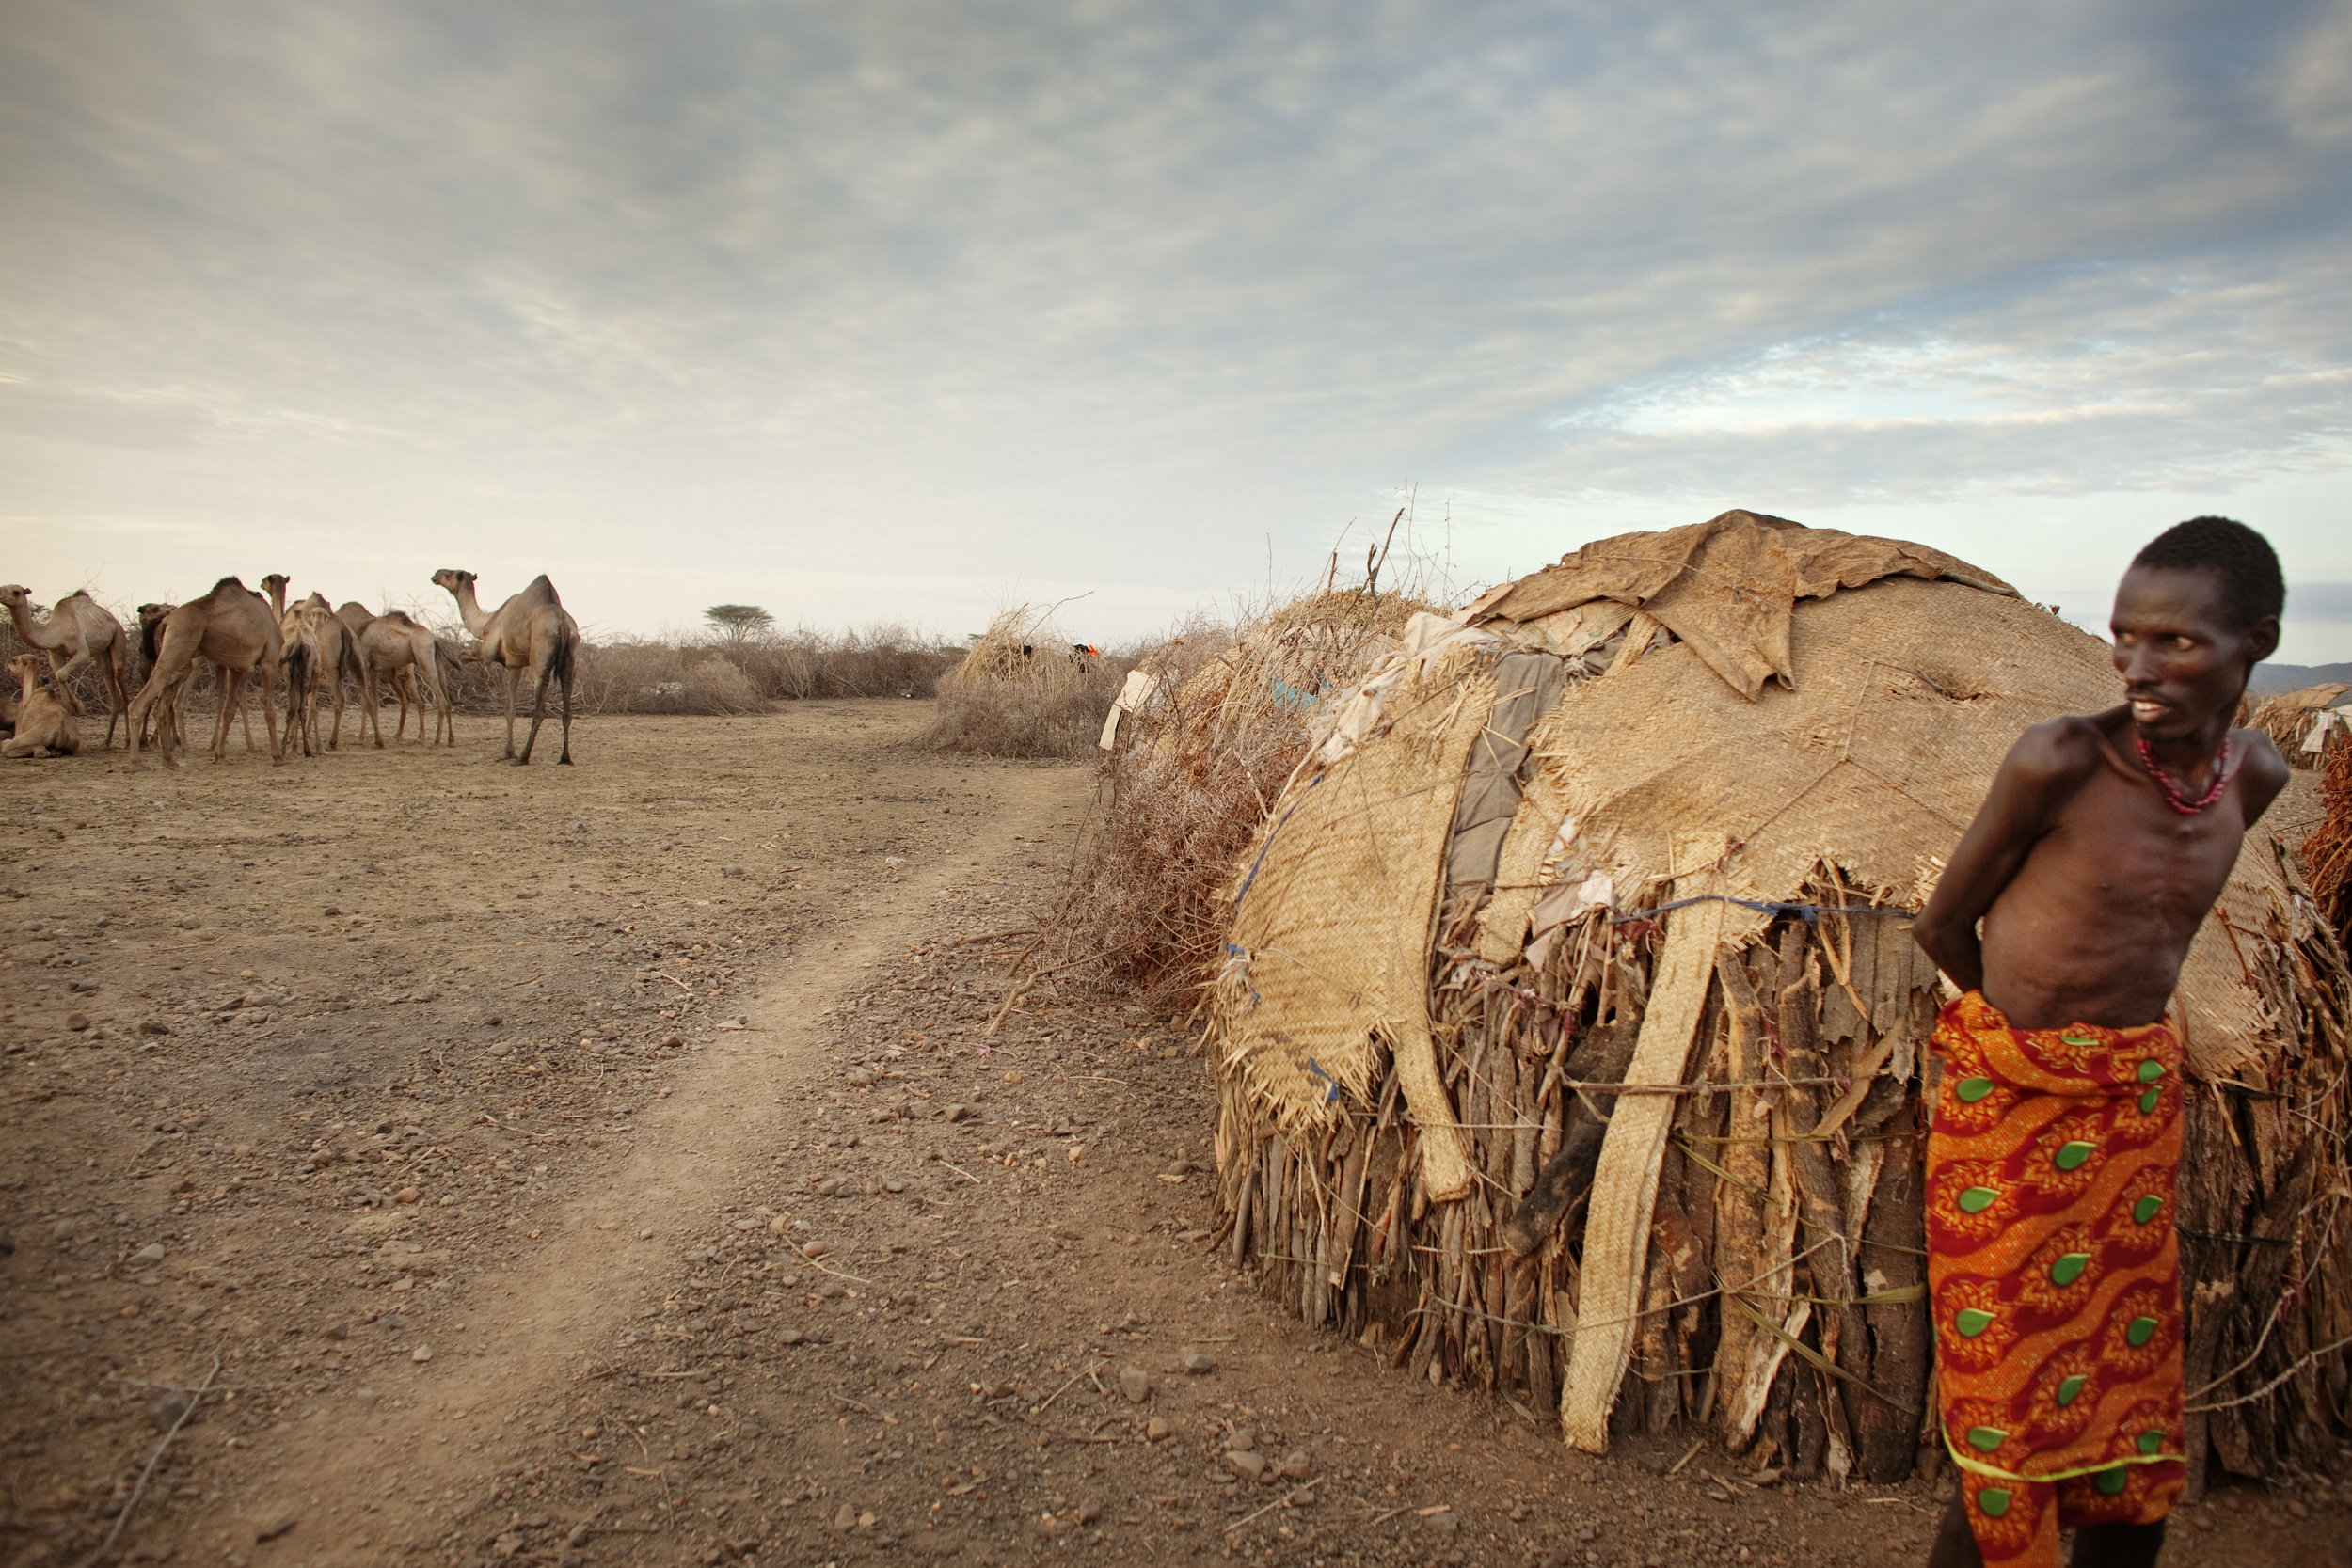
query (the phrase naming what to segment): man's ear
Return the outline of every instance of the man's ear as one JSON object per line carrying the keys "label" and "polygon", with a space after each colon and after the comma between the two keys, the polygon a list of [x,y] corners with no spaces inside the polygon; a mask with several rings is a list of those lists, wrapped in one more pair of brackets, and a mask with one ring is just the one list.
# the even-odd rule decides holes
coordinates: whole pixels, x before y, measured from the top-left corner
{"label": "man's ear", "polygon": [[2257,664],[2271,657],[2277,651],[2280,638],[2280,624],[2278,615],[2266,616],[2248,630],[2249,651],[2251,657],[2251,662]]}

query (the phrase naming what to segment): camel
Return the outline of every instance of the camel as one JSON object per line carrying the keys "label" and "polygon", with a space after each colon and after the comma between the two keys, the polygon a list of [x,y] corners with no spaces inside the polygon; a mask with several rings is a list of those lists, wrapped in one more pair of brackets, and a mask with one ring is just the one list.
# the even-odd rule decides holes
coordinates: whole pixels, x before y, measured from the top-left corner
{"label": "camel", "polygon": [[[403,736],[412,692],[407,679],[412,674],[422,681],[425,692],[431,696],[438,721],[432,744],[440,745],[445,731],[448,744],[454,746],[453,710],[443,671],[446,655],[429,630],[400,610],[393,610],[371,619],[359,638],[359,657],[374,678],[389,679],[402,705],[394,742]],[[423,739],[424,703],[417,701],[420,738]],[[375,718],[377,749],[383,749],[379,717]]]}
{"label": "camel", "polygon": [[[178,606],[163,620],[155,663],[131,708],[132,751],[136,757],[145,718],[158,704],[174,702],[200,656],[218,672],[220,699],[212,754],[215,764],[225,761],[231,712],[243,715],[242,693],[248,673],[260,681],[273,764],[282,761],[274,687],[282,652],[282,636],[266,602],[231,577],[221,579],[205,597]],[[157,741],[168,766],[177,745],[177,726],[167,718],[158,723]]]}
{"label": "camel", "polygon": [[[564,739],[558,765],[570,765],[568,736],[571,721],[571,684],[580,638],[578,624],[563,608],[549,579],[543,574],[492,614],[483,612],[476,599],[474,573],[447,568],[437,571],[431,579],[455,596],[466,629],[478,640],[473,657],[484,664],[501,663],[508,673],[506,757],[526,766],[545,714],[545,699],[549,679],[560,681]],[[523,670],[534,674],[535,695],[531,728],[519,757],[515,752],[514,733],[516,692]]]}
{"label": "camel", "polygon": [[339,750],[346,676],[358,682],[363,701],[373,694],[355,639],[322,596],[317,594],[285,611],[281,618],[282,661],[288,673],[288,719],[290,734],[299,726],[304,756],[315,755],[316,695],[323,688],[332,695],[333,720],[326,750]]}
{"label": "camel", "polygon": [[20,585],[0,586],[0,605],[6,605],[19,639],[29,646],[46,651],[59,695],[71,713],[82,711],[68,678],[86,663],[95,668],[107,697],[109,721],[103,748],[110,747],[117,720],[127,713],[126,639],[120,622],[80,589],[57,602],[44,623],[36,623],[31,616],[29,592]]}
{"label": "camel", "polygon": [[14,736],[0,745],[0,757],[47,757],[77,754],[82,750],[78,720],[58,694],[42,683],[42,660],[29,653],[12,657],[8,666],[21,683]]}
{"label": "camel", "polygon": [[[175,606],[166,603],[150,603],[136,606],[141,684],[152,671],[158,656],[163,624]],[[158,722],[171,721],[175,737],[171,744],[176,748],[177,720],[176,704],[158,709]],[[141,747],[148,743],[148,737],[142,723],[139,740]]]}

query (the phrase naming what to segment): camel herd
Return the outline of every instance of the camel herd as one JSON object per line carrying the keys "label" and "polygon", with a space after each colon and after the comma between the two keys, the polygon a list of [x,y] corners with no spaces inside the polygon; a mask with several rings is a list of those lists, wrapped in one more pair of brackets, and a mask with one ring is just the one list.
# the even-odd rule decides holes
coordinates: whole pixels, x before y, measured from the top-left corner
{"label": "camel herd", "polygon": [[[388,687],[401,705],[393,741],[402,740],[412,705],[422,741],[427,699],[437,718],[432,744],[454,744],[453,681],[462,659],[503,668],[507,676],[506,758],[528,765],[544,717],[549,682],[560,687],[564,742],[558,764],[570,765],[571,691],[580,629],[544,574],[490,613],[477,603],[473,572],[441,569],[430,580],[452,593],[473,645],[461,657],[402,610],[375,614],[356,601],[333,608],[319,593],[289,607],[284,574],[261,578],[266,598],[230,576],[195,601],[138,606],[138,650],[149,673],[135,693],[130,689],[131,639],[115,616],[80,590],[58,601],[45,619],[36,619],[26,588],[0,585],[0,595],[21,641],[48,655],[46,679],[38,657],[23,654],[8,663],[21,689],[0,703],[0,726],[13,726],[0,757],[44,757],[80,753],[79,705],[68,678],[86,665],[94,671],[107,698],[109,721],[102,749],[110,748],[119,721],[135,761],[151,737],[167,765],[177,765],[181,701],[200,663],[215,669],[219,694],[211,755],[225,761],[231,714],[242,722],[248,752],[254,743],[242,694],[248,680],[260,686],[273,762],[298,741],[305,756],[316,754],[325,709],[332,708],[323,749],[339,749],[347,682],[358,694],[358,734],[363,739],[372,724],[380,750],[379,687]],[[519,684],[528,671],[536,691],[529,733],[517,755],[514,726]],[[278,722],[277,689],[282,676],[286,693],[284,734]]]}

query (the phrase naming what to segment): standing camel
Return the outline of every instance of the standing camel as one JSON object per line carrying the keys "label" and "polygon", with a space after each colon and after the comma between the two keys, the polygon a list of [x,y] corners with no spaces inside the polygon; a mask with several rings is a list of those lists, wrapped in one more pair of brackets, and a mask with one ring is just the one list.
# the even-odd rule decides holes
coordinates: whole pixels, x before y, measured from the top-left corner
{"label": "standing camel", "polygon": [[41,679],[41,661],[30,654],[16,656],[8,666],[21,683],[13,736],[0,746],[0,757],[44,757],[78,754],[81,746],[78,720],[60,699],[60,693],[44,688]]}
{"label": "standing camel", "polygon": [[[478,641],[474,657],[484,663],[502,663],[509,676],[506,757],[527,766],[544,714],[548,679],[561,682],[564,740],[558,765],[570,765],[568,736],[571,720],[571,684],[580,638],[577,623],[563,608],[549,579],[543,574],[492,614],[483,612],[476,599],[474,573],[446,568],[434,573],[432,580],[454,595],[466,627]],[[526,668],[535,675],[534,707],[530,731],[518,758],[513,743],[517,684]]]}
{"label": "standing camel", "polygon": [[[191,675],[199,657],[215,666],[219,677],[219,703],[213,751],[215,763],[225,762],[229,726],[232,712],[242,714],[243,684],[249,673],[261,683],[273,763],[282,761],[274,689],[282,651],[282,633],[266,602],[231,577],[221,579],[205,597],[179,606],[164,619],[154,665],[130,709],[133,755],[136,757],[145,719],[159,702],[169,705]],[[173,725],[159,723],[158,743],[168,765],[177,742]]]}
{"label": "standing camel", "polygon": [[81,712],[69,682],[70,674],[86,663],[96,669],[108,701],[109,722],[103,749],[110,746],[117,721],[128,711],[126,671],[127,640],[119,621],[80,589],[56,603],[44,624],[33,621],[28,589],[12,584],[0,587],[0,604],[7,608],[19,639],[30,646],[46,651],[58,694],[70,712]]}
{"label": "standing camel", "polygon": [[[402,611],[392,610],[372,618],[359,637],[359,657],[373,679],[389,680],[402,705],[394,741],[404,734],[411,694],[408,677],[421,679],[439,720],[432,744],[439,744],[445,730],[450,746],[454,746],[454,722],[449,688],[442,674],[443,654],[430,631]],[[375,724],[376,746],[383,749],[379,720],[373,698],[367,705]],[[421,741],[423,737],[424,703],[417,702]]]}
{"label": "standing camel", "polygon": [[339,750],[346,677],[358,682],[364,700],[372,692],[357,641],[322,596],[316,594],[287,610],[280,620],[284,662],[289,675],[288,705],[290,729],[299,721],[305,756],[314,754],[318,692],[323,689],[332,696],[333,719],[326,750]]}

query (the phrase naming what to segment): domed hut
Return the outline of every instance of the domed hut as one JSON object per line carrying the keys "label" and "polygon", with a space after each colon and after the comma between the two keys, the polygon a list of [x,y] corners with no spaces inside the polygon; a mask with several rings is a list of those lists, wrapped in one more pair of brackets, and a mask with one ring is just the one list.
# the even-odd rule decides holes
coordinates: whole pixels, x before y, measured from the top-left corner
{"label": "domed hut", "polygon": [[[1602,540],[1488,594],[1459,618],[1416,617],[1400,650],[1318,718],[1316,743],[1239,864],[1209,1026],[1220,1083],[1219,1206],[1231,1254],[1304,1318],[1385,1349],[1394,1363],[1557,1412],[1570,1444],[1603,1452],[1613,1433],[1698,1426],[1762,1465],[1894,1480],[1934,1440],[1922,1229],[1928,1040],[1944,985],[1907,930],[2016,734],[2045,716],[2110,706],[2118,688],[2106,645],[1941,551],[1734,511],[1696,526]],[[2257,831],[2192,951],[2175,1005],[2196,1082],[2179,1202],[2193,1445],[2247,1474],[2328,1451],[2352,1402],[2342,1342],[2352,1331],[2344,1157],[2352,977],[2280,846]]]}
{"label": "domed hut", "polygon": [[2252,705],[2248,723],[2265,732],[2292,765],[2304,768],[2318,768],[2330,731],[2343,723],[2342,705],[2352,686],[2343,683],[2321,683],[2286,692],[2274,694]]}

